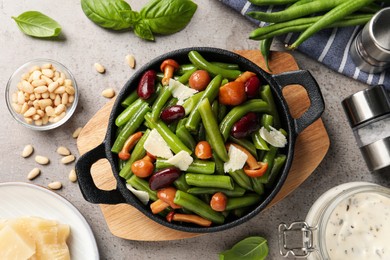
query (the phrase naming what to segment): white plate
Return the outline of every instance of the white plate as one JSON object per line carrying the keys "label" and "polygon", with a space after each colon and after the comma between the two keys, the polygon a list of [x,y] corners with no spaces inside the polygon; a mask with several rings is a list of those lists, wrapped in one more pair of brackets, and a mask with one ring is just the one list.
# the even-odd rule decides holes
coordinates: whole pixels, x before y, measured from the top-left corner
{"label": "white plate", "polygon": [[95,238],[89,225],[79,211],[68,201],[54,192],[36,185],[25,183],[10,182],[8,183],[0,183],[0,218],[12,218],[24,216],[34,216],[56,220],[61,223],[69,225],[71,230],[70,236],[68,243],[72,260],[93,259],[99,259],[99,254]]}

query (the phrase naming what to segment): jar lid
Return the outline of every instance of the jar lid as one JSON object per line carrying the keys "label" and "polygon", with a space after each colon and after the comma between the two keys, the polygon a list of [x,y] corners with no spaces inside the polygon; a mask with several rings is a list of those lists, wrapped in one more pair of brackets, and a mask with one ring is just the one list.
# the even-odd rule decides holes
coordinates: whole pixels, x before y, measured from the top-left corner
{"label": "jar lid", "polygon": [[390,170],[390,137],[386,137],[386,138],[379,140],[375,142],[362,147],[361,148],[361,152],[369,170],[372,172],[380,170],[382,170],[385,168],[389,168]]}
{"label": "jar lid", "polygon": [[388,92],[382,84],[377,86],[360,91],[346,98],[342,101],[342,105],[352,128],[363,123],[368,120],[373,119],[386,114],[390,113],[390,97]]}

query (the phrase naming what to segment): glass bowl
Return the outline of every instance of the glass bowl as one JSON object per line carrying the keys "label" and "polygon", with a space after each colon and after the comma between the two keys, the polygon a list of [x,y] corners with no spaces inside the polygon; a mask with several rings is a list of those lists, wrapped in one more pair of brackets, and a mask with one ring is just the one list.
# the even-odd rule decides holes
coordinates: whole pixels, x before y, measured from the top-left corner
{"label": "glass bowl", "polygon": [[[77,106],[79,98],[79,91],[74,77],[70,71],[62,64],[56,61],[48,59],[36,59],[28,62],[19,67],[12,75],[7,83],[5,94],[7,106],[13,118],[18,122],[29,129],[42,131],[56,128],[64,124],[73,114]],[[40,67],[39,72],[32,72],[36,66]],[[57,82],[59,86],[55,87],[57,84],[50,85],[51,82]],[[25,114],[26,110],[32,108],[29,114]],[[31,112],[33,115],[26,118]],[[52,76],[50,70],[52,70],[54,75]],[[22,96],[24,94],[24,103]],[[59,108],[60,104],[64,105]],[[56,75],[56,71],[60,72]],[[26,82],[22,83],[23,79]],[[43,86],[46,86],[47,91]],[[20,108],[21,111],[17,112]]]}

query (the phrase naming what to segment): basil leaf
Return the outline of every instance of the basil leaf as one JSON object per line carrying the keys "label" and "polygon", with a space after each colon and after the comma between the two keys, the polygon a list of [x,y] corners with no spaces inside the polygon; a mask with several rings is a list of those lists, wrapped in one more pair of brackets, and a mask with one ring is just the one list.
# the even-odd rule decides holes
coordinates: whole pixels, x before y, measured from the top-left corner
{"label": "basil leaf", "polygon": [[88,18],[92,21],[98,25],[102,27],[111,29],[116,30],[128,29],[132,25],[122,17],[121,12],[126,11],[131,11],[130,5],[126,2],[122,0],[81,0],[81,6],[83,11]]}
{"label": "basil leaf", "polygon": [[54,37],[59,35],[61,31],[61,27],[56,21],[49,17],[37,11],[28,11],[21,14],[17,17],[12,17],[15,21],[22,32],[28,35],[41,38]]}
{"label": "basil leaf", "polygon": [[150,28],[148,24],[143,20],[140,20],[134,27],[134,33],[139,37],[146,40],[154,41],[154,38],[153,33]]}
{"label": "basil leaf", "polygon": [[152,32],[162,34],[171,34],[179,31],[185,27],[190,21],[197,8],[196,4],[189,0],[152,0],[145,6],[141,9],[140,13],[142,18],[149,26]]}
{"label": "basil leaf", "polygon": [[236,244],[229,250],[223,252],[219,254],[219,259],[222,260],[238,260],[236,259],[245,260],[263,260],[267,257],[269,248],[268,250],[267,240],[261,237],[253,236],[254,237],[249,237],[241,241]]}
{"label": "basil leaf", "polygon": [[123,11],[120,11],[120,13],[122,17],[127,23],[131,24],[131,26],[135,26],[141,19],[141,17],[139,13],[135,11],[127,10]]}

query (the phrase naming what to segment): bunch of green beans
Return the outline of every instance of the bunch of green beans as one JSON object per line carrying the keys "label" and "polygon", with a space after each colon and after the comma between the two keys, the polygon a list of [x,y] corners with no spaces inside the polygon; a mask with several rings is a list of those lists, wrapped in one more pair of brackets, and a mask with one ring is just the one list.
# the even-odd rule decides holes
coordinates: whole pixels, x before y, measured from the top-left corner
{"label": "bunch of green beans", "polygon": [[[231,135],[231,131],[235,123],[249,112],[254,112],[258,115],[261,125],[268,129],[272,126],[279,129],[281,125],[280,119],[270,87],[266,85],[261,86],[256,98],[250,99],[236,106],[228,106],[219,102],[219,91],[222,86],[229,82],[236,80],[242,73],[238,65],[216,61],[208,61],[199,53],[191,50],[188,54],[188,64],[182,64],[172,77],[183,84],[189,86],[189,80],[192,74],[198,70],[206,70],[211,78],[206,88],[187,99],[182,105],[185,111],[184,118],[166,124],[160,117],[163,110],[168,107],[176,104],[177,100],[168,86],[162,86],[158,75],[155,85],[156,92],[147,100],[139,98],[136,89],[121,101],[123,111],[116,117],[117,135],[111,151],[120,154],[130,136],[139,132],[143,133],[130,150],[131,155],[128,161],[119,156],[119,175],[134,188],[148,193],[151,203],[159,201],[158,190],[153,190],[150,185],[150,180],[155,173],[173,167],[167,159],[156,157],[153,162],[153,175],[146,177],[138,176],[133,168],[135,163],[150,155],[146,152],[144,145],[153,129],[157,130],[174,154],[184,151],[193,157],[193,161],[185,171],[180,171],[180,176],[168,187],[175,187],[174,203],[182,208],[176,209],[169,207],[157,214],[164,216],[170,211],[177,213],[197,215],[216,225],[224,223],[226,218],[232,219],[241,217],[244,213],[249,211],[263,200],[262,196],[266,189],[272,189],[274,183],[283,169],[286,160],[285,149],[274,147],[261,138],[258,131],[244,138],[236,138]],[[227,150],[227,144],[236,144],[245,149],[259,162],[268,162],[268,167],[263,176],[257,177],[251,177],[245,173],[244,169],[225,172],[224,163],[230,160]],[[218,193],[222,193],[226,196],[227,200],[224,212],[216,211],[211,207],[210,197]],[[206,141],[211,145],[212,155],[208,158],[198,158],[196,154],[197,144],[202,141]]]}
{"label": "bunch of green beans", "polygon": [[260,41],[260,49],[268,65],[270,43],[271,43],[274,37],[290,33],[300,33],[299,37],[291,44],[286,47],[291,50],[295,49],[306,40],[321,30],[331,28],[352,26],[363,25],[368,22],[375,13],[381,9],[384,4],[389,4],[388,0],[383,1],[375,0],[250,0],[251,3],[258,6],[281,5],[285,8],[280,11],[272,12],[251,11],[246,14],[257,20],[268,23],[266,26],[255,29],[250,33],[249,38]]}

